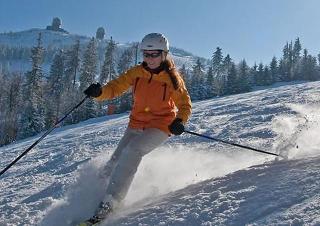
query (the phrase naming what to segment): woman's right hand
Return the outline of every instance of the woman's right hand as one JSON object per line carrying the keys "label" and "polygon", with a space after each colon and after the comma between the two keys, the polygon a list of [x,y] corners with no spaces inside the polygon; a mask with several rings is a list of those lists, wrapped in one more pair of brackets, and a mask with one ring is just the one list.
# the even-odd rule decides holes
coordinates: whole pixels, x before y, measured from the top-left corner
{"label": "woman's right hand", "polygon": [[84,92],[87,96],[92,97],[99,97],[102,93],[102,88],[100,84],[101,83],[93,83],[95,84],[91,84]]}

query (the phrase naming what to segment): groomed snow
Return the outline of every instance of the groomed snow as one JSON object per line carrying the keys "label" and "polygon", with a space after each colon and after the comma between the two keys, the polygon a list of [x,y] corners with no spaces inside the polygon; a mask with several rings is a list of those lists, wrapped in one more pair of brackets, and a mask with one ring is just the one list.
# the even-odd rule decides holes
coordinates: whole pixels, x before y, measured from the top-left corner
{"label": "groomed snow", "polygon": [[[101,225],[320,225],[319,147],[320,119],[320,82],[312,82],[279,86],[249,93],[213,99],[194,103],[192,117],[187,128],[192,131],[283,155],[287,159],[277,158],[252,151],[218,143],[202,138],[185,134],[180,136],[170,138],[168,142],[144,158],[139,168],[123,207]],[[95,208],[104,193],[104,180],[99,179],[101,170],[114,150],[126,127],[128,120],[128,114],[120,114],[91,120],[75,125],[57,129],[0,178],[0,225],[67,225],[71,222],[84,219],[92,215]],[[0,167],[3,168],[35,141],[39,137],[34,137],[0,148]]]}

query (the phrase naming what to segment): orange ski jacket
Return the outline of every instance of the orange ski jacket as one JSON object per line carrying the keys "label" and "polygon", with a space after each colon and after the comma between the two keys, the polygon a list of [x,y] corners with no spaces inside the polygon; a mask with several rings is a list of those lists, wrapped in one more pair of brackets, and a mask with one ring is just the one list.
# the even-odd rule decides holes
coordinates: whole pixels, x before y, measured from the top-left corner
{"label": "orange ski jacket", "polygon": [[133,67],[118,77],[118,78],[111,81],[102,87],[102,93],[96,100],[100,101],[117,97],[132,87],[133,99],[134,101],[132,110],[130,116],[129,127],[138,129],[151,128],[157,128],[169,134],[170,134],[168,127],[176,117],[181,119],[185,124],[191,115],[191,101],[182,78],[178,77],[181,86],[176,91],[174,88],[168,73],[166,71],[162,71],[158,74],[153,74],[145,69],[142,65],[138,65]]}

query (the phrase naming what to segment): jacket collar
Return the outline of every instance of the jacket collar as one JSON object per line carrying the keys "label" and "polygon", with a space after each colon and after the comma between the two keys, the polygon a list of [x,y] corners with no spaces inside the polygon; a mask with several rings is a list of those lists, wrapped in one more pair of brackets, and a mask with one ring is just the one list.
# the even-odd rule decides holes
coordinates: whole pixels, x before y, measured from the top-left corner
{"label": "jacket collar", "polygon": [[143,62],[142,64],[143,68],[152,74],[158,74],[164,70],[165,69],[164,67],[164,63],[162,62],[159,67],[158,67],[154,69],[152,69],[148,67],[146,62]]}

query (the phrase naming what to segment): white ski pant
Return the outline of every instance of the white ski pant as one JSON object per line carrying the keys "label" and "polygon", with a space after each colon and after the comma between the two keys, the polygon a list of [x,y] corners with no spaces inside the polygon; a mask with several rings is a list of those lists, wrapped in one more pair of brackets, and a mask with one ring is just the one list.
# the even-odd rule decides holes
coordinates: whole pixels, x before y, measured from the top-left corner
{"label": "white ski pant", "polygon": [[168,138],[168,134],[160,130],[155,128],[141,129],[136,129],[128,128],[120,141],[117,148],[113,154],[108,165],[109,165],[111,172],[109,183],[107,187],[106,198],[112,196],[112,200],[107,201],[112,202],[118,203],[122,201],[125,197],[133,180],[134,176],[141,161],[143,156],[149,153],[154,149],[160,145]]}

